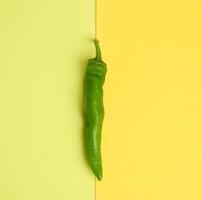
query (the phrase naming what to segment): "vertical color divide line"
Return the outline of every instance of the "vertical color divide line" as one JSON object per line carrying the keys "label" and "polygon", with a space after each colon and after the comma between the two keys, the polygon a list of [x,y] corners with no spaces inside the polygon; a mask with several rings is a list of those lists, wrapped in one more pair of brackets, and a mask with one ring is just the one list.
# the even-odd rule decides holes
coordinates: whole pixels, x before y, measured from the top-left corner
{"label": "vertical color divide line", "polygon": [[[94,23],[95,27],[95,37],[97,40],[97,0],[95,0],[95,9],[94,7],[95,11],[95,25]],[[96,176],[95,178],[95,200],[96,200]]]}
{"label": "vertical color divide line", "polygon": [[97,0],[95,0],[95,38],[97,38]]}
{"label": "vertical color divide line", "polygon": [[[95,37],[97,40],[97,0],[95,0]],[[95,179],[95,200],[96,200],[96,195],[97,197],[96,192],[96,176]]]}

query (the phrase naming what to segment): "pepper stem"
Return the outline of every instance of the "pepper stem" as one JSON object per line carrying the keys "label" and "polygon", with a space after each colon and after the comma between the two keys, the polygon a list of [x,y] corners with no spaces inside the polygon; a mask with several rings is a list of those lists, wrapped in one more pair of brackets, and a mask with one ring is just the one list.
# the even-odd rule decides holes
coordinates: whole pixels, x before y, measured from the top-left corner
{"label": "pepper stem", "polygon": [[99,45],[99,41],[96,39],[95,38],[94,42],[96,50],[96,57],[94,57],[98,60],[102,60],[101,50]]}

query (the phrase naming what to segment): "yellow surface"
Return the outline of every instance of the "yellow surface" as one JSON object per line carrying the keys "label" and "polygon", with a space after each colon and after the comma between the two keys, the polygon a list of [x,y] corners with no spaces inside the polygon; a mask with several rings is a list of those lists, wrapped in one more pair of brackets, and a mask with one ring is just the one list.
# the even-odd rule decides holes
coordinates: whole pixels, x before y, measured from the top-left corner
{"label": "yellow surface", "polygon": [[82,128],[81,111],[82,83],[83,73],[87,58],[94,55],[94,48],[89,39],[94,37],[94,0],[80,0],[76,1],[72,0],[36,0],[32,1],[16,0],[0,0],[0,7],[0,126],[0,200],[94,200],[94,177],[89,169],[84,158],[82,144]]}
{"label": "yellow surface", "polygon": [[202,195],[201,187],[202,183],[202,22],[202,2],[198,0],[178,0],[164,1],[156,0],[152,1],[148,0],[138,1],[131,0],[123,1],[115,1],[103,0],[98,2],[98,37],[102,45],[103,57],[108,65],[108,72],[105,87],[105,102],[106,112],[103,130],[103,154],[104,178],[102,182],[97,182],[97,200],[202,200]]}

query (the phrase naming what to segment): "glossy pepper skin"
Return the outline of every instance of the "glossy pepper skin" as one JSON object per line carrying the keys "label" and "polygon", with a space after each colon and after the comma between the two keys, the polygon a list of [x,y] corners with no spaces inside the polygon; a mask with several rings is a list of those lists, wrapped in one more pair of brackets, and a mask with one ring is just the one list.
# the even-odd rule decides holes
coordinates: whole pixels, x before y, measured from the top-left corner
{"label": "glossy pepper skin", "polygon": [[84,142],[87,159],[91,169],[98,180],[102,179],[103,172],[102,168],[101,147],[101,134],[104,115],[103,96],[103,85],[105,80],[105,76],[107,71],[106,64],[102,61],[101,52],[99,44],[99,41],[95,39],[94,42],[96,50],[96,57],[88,60],[87,67],[85,72],[84,83]]}

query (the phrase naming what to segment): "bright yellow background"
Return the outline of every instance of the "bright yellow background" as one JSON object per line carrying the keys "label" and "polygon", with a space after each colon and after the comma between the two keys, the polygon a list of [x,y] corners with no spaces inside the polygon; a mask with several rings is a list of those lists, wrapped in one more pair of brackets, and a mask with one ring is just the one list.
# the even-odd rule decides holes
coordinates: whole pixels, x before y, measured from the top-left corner
{"label": "bright yellow background", "polygon": [[76,1],[60,0],[0,0],[0,200],[95,200],[95,179],[88,166],[84,158],[83,149],[81,106],[83,83],[83,74],[85,67],[86,59],[94,55],[94,48],[91,40],[94,36],[94,22],[95,18],[94,13],[94,0],[80,0]]}
{"label": "bright yellow background", "polygon": [[105,102],[106,112],[103,130],[102,151],[103,149],[104,178],[102,182],[97,184],[97,200],[202,200],[202,194],[202,67],[202,0],[172,0],[168,1],[154,0],[133,1],[135,0],[118,1],[100,0],[98,4],[98,37],[102,45],[103,57],[108,65],[108,72],[105,87]]}

